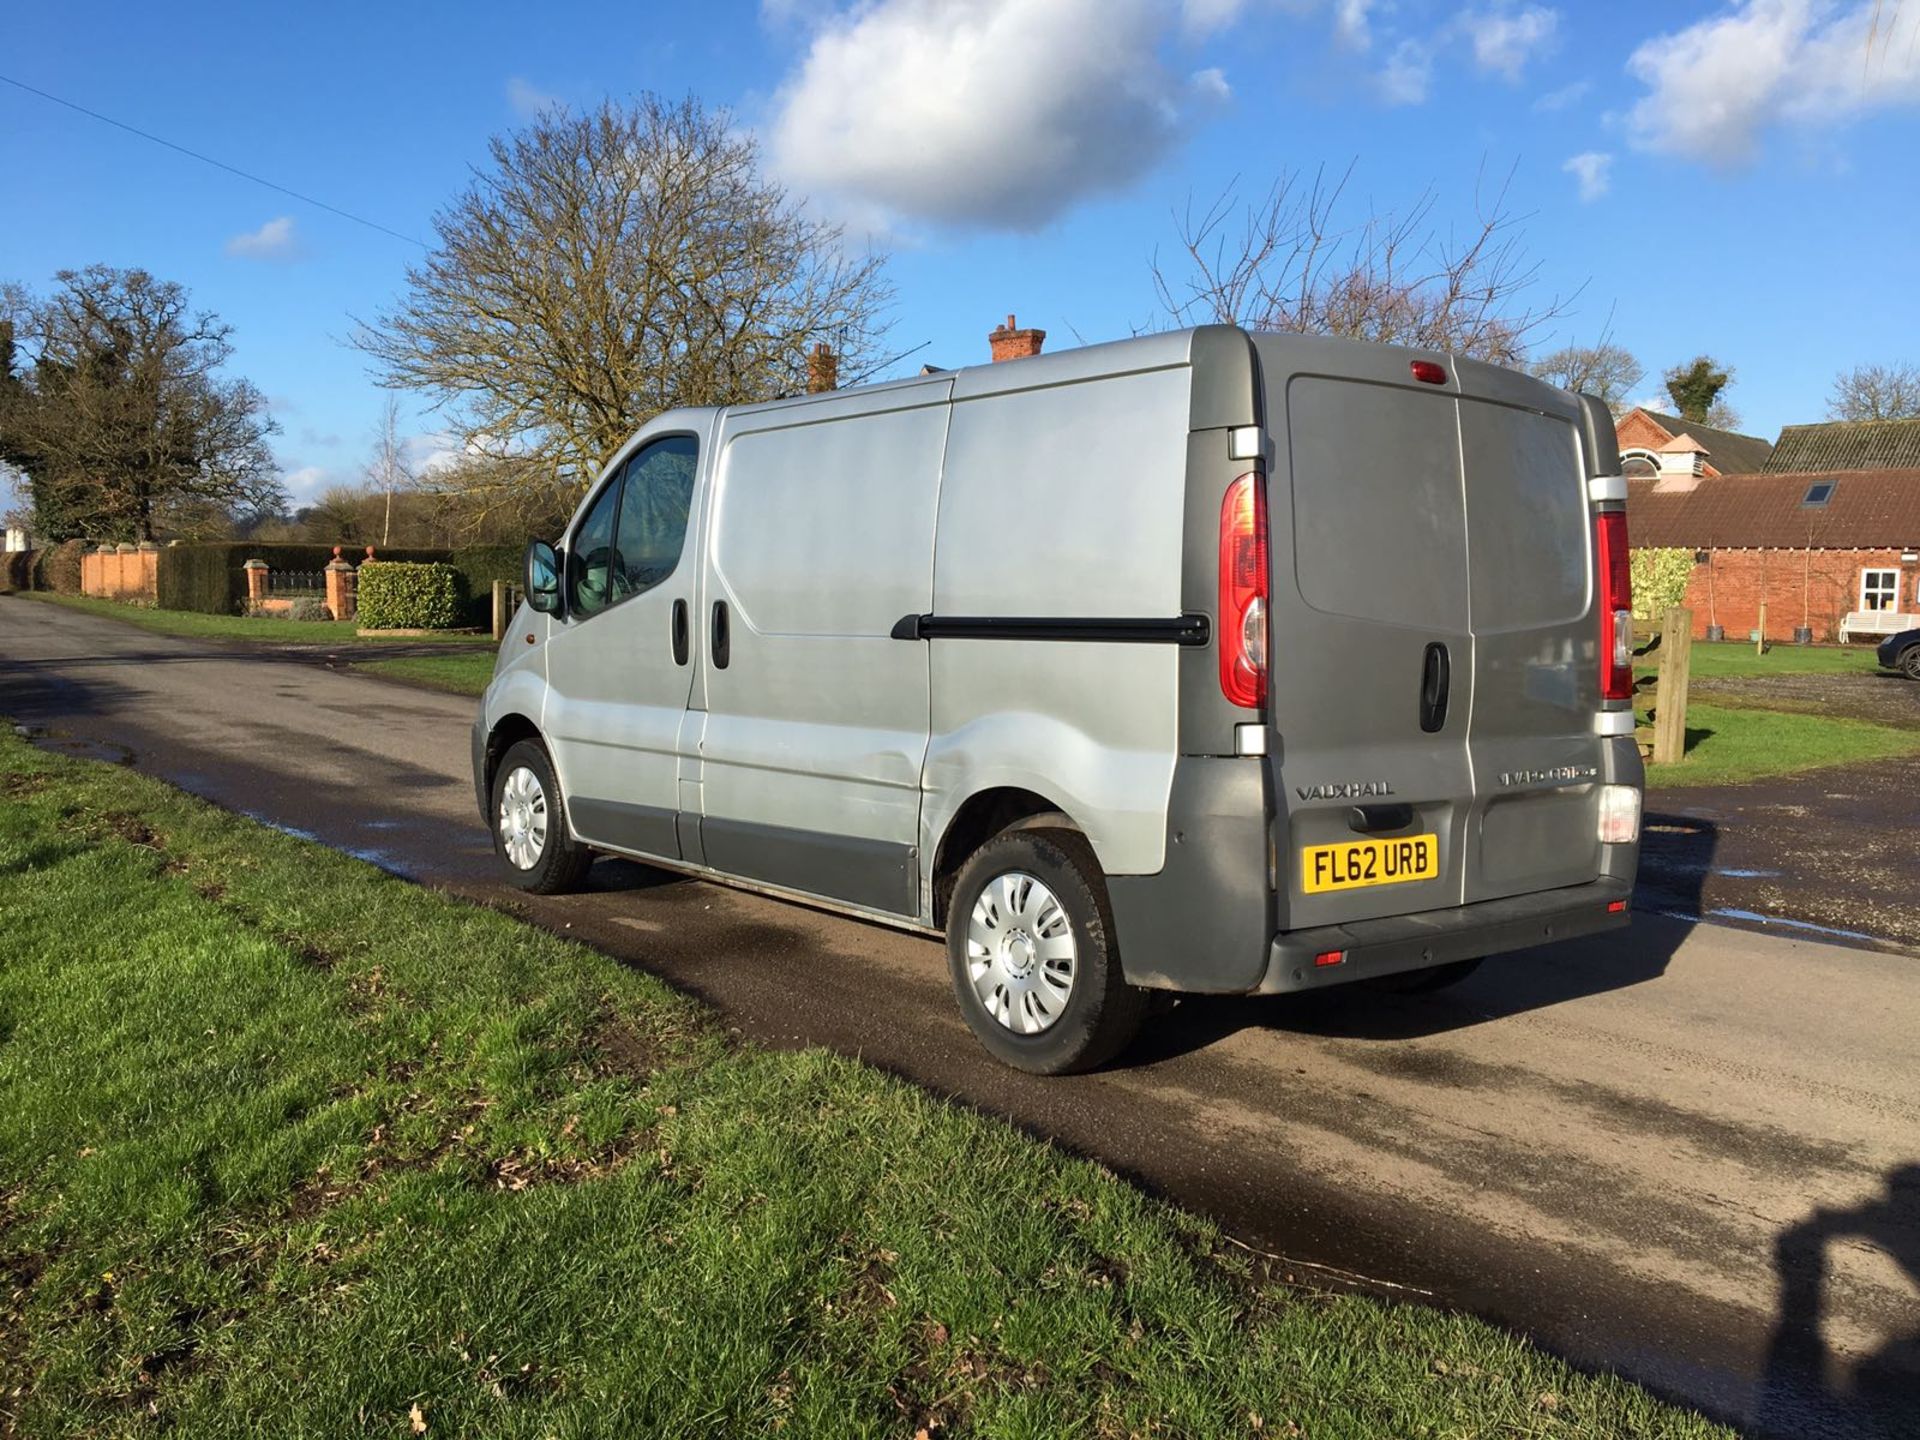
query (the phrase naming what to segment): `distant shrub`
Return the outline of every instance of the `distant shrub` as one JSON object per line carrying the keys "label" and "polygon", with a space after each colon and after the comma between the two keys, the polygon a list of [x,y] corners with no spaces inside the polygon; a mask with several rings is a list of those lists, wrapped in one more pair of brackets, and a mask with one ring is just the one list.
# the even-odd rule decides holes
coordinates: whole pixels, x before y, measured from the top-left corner
{"label": "distant shrub", "polygon": [[39,552],[34,550],[8,551],[0,558],[0,593],[32,589],[34,569]]}
{"label": "distant shrub", "polygon": [[81,559],[87,548],[86,542],[79,540],[69,540],[36,552],[38,558],[35,568],[33,588],[67,594],[82,594]]}
{"label": "distant shrub", "polygon": [[462,621],[465,598],[460,572],[450,564],[370,561],[358,567],[357,616],[360,626],[371,629],[451,629]]}
{"label": "distant shrub", "polygon": [[324,622],[332,619],[332,613],[324,601],[316,597],[307,596],[293,599],[286,617],[296,621]]}
{"label": "distant shrub", "polygon": [[1694,551],[1682,548],[1642,547],[1630,551],[1630,567],[1634,616],[1645,621],[1659,621],[1667,610],[1682,603],[1695,565]]}

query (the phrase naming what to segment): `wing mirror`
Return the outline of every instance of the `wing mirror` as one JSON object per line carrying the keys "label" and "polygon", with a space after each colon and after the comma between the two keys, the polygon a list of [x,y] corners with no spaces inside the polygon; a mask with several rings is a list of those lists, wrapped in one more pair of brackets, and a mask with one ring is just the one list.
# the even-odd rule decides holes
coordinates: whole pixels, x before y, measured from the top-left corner
{"label": "wing mirror", "polygon": [[524,558],[524,592],[527,603],[536,613],[555,614],[561,609],[560,564],[554,546],[544,541],[536,540],[529,543]]}

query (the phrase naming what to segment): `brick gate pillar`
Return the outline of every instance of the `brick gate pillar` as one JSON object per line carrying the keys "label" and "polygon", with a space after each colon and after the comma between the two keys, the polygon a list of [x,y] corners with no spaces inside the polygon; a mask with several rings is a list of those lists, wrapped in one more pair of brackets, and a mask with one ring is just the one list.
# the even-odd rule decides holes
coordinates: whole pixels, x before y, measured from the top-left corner
{"label": "brick gate pillar", "polygon": [[341,557],[341,547],[335,546],[333,559],[325,568],[326,604],[335,621],[353,620],[357,612],[357,588],[355,567]]}
{"label": "brick gate pillar", "polygon": [[264,561],[256,558],[247,560],[243,566],[247,583],[249,612],[257,611],[267,597],[269,565]]}

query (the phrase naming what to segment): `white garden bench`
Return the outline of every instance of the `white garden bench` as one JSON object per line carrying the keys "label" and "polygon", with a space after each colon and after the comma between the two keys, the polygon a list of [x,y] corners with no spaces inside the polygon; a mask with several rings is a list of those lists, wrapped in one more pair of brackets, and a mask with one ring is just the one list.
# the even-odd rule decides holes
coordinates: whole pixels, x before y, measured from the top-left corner
{"label": "white garden bench", "polygon": [[1890,610],[1849,612],[1840,625],[1840,641],[1844,644],[1862,637],[1883,637],[1920,627],[1920,613],[1909,613]]}

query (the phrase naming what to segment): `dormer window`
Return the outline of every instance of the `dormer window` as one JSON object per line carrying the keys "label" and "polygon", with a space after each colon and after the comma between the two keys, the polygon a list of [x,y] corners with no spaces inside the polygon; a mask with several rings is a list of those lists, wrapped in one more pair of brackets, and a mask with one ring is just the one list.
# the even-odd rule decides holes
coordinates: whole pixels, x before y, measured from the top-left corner
{"label": "dormer window", "polygon": [[1621,463],[1622,474],[1629,478],[1645,478],[1654,476],[1660,473],[1660,463],[1657,455],[1647,449],[1632,449],[1622,452]]}
{"label": "dormer window", "polygon": [[1835,481],[1818,481],[1809,485],[1802,502],[1802,508],[1823,508],[1828,504],[1835,488]]}

